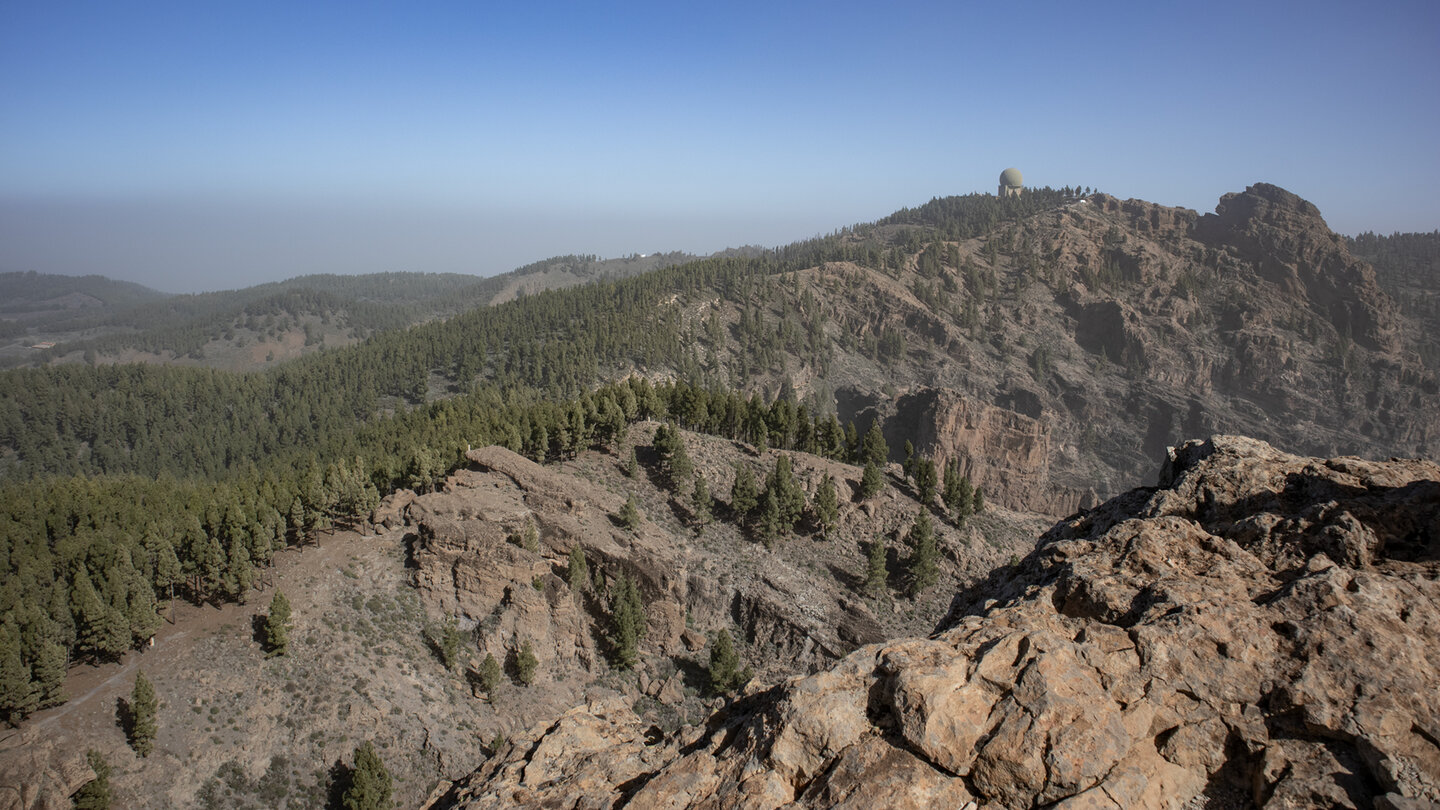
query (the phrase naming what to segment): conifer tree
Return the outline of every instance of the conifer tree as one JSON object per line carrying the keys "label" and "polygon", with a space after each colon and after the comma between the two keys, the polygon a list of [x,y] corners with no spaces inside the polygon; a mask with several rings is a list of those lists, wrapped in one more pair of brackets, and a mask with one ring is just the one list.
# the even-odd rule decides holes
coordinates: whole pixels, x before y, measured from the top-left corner
{"label": "conifer tree", "polygon": [[983,512],[985,504],[984,500],[984,496],[981,488],[977,486],[974,490],[971,501],[972,503],[972,511],[975,515]]}
{"label": "conifer tree", "polygon": [[863,440],[861,452],[862,460],[882,466],[888,459],[889,451],[878,421],[874,420],[871,424]]}
{"label": "conifer tree", "polygon": [[932,460],[923,456],[917,458],[914,478],[918,497],[922,505],[929,506],[934,499],[937,482],[936,470]]}
{"label": "conifer tree", "polygon": [[622,525],[627,529],[633,532],[637,530],[641,523],[641,517],[635,497],[633,494],[627,496],[627,500],[617,516]]}
{"label": "conifer tree", "polygon": [[637,663],[639,643],[646,633],[646,617],[644,605],[637,583],[627,574],[622,574],[616,584],[612,596],[611,616],[612,640],[615,651],[615,664],[622,669],[631,669]]}
{"label": "conifer tree", "polygon": [[782,519],[779,504],[779,499],[773,488],[768,488],[760,495],[760,502],[757,508],[757,517],[755,525],[755,537],[762,542],[767,549],[773,549],[775,541],[779,539],[782,526]]}
{"label": "conifer tree", "polygon": [[624,473],[627,477],[634,478],[638,473],[638,462],[633,444],[628,450],[623,468]]}
{"label": "conifer tree", "polygon": [[567,581],[571,589],[577,593],[581,593],[590,587],[591,581],[587,558],[582,547],[578,544],[573,546],[569,554],[567,570]]}
{"label": "conifer tree", "polygon": [[939,574],[937,545],[928,510],[922,507],[913,524],[909,534],[909,541],[912,547],[912,551],[908,566],[910,580],[908,590],[911,596],[915,596],[933,586],[938,580]]}
{"label": "conifer tree", "polygon": [[72,796],[72,806],[77,810],[107,810],[111,807],[112,797],[109,779],[112,770],[100,752],[90,748],[86,755],[88,763],[97,777],[86,783]]}
{"label": "conifer tree", "polygon": [[460,651],[464,640],[464,635],[460,630],[455,616],[450,616],[442,627],[437,629],[435,640],[440,653],[442,665],[448,670],[454,670],[458,664]]}
{"label": "conifer tree", "polygon": [[878,535],[870,544],[867,555],[867,565],[864,584],[865,591],[872,596],[877,596],[884,592],[887,578],[886,561],[886,550],[884,541]]}
{"label": "conifer tree", "polygon": [[879,493],[884,485],[883,473],[877,465],[867,462],[863,469],[860,491],[862,499],[869,499]]}
{"label": "conifer tree", "polygon": [[20,720],[39,707],[39,691],[32,681],[30,668],[26,666],[22,656],[22,645],[20,630],[10,622],[8,618],[0,627],[0,710],[10,725],[17,726]]}
{"label": "conifer tree", "polygon": [[778,513],[778,528],[790,531],[802,515],[805,504],[804,494],[794,477],[790,457],[782,454],[776,460],[775,466],[767,480],[767,492],[772,493]]}
{"label": "conifer tree", "polygon": [[731,492],[731,509],[736,518],[743,521],[755,510],[758,504],[758,495],[755,481],[749,466],[742,463],[737,465],[735,477]]}
{"label": "conifer tree", "polygon": [[716,694],[727,694],[735,688],[740,676],[738,656],[734,649],[732,638],[726,629],[722,629],[717,636],[711,650],[708,669],[708,678],[711,691]]}
{"label": "conifer tree", "polygon": [[491,652],[487,654],[479,669],[478,676],[479,684],[488,696],[492,696],[501,683],[503,672],[501,665]]}
{"label": "conifer tree", "polygon": [[819,526],[822,537],[828,538],[829,534],[834,528],[838,520],[838,495],[834,480],[830,475],[826,473],[815,496],[814,507],[816,521]]}
{"label": "conifer tree", "polygon": [[516,657],[516,667],[519,680],[522,684],[528,686],[534,684],[538,663],[531,642],[527,639],[523,643]]}
{"label": "conifer tree", "polygon": [[133,748],[140,757],[146,757],[153,751],[154,741],[158,731],[157,724],[158,702],[152,686],[142,671],[138,670],[128,706],[130,741]]}
{"label": "conifer tree", "polygon": [[350,787],[345,791],[342,801],[345,810],[391,810],[392,779],[371,742],[367,741],[354,751],[354,763]]}
{"label": "conifer tree", "polygon": [[522,537],[521,544],[523,548],[530,552],[538,554],[540,551],[538,530],[533,520],[528,518],[522,531]]}
{"label": "conifer tree", "polygon": [[270,604],[264,627],[266,636],[267,656],[285,655],[288,650],[288,641],[291,617],[291,606],[283,592],[277,589]]}
{"label": "conifer tree", "polygon": [[174,599],[174,586],[183,582],[183,571],[172,544],[168,540],[162,539],[158,545],[156,559],[155,584],[157,588],[165,589],[172,604]]}
{"label": "conifer tree", "polygon": [[693,518],[697,535],[703,533],[705,526],[709,524],[712,518],[713,508],[713,501],[703,473],[696,472],[692,489],[692,506]]}

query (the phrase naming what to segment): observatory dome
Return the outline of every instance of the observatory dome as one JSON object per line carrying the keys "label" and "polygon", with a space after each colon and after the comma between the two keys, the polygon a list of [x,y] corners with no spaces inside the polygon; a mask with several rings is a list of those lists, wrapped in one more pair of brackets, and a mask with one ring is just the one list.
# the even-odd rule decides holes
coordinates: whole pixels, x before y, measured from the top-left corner
{"label": "observatory dome", "polygon": [[1022,175],[1018,169],[1014,168],[1008,168],[1001,173],[999,180],[1000,184],[1007,187],[1018,188],[1023,186]]}

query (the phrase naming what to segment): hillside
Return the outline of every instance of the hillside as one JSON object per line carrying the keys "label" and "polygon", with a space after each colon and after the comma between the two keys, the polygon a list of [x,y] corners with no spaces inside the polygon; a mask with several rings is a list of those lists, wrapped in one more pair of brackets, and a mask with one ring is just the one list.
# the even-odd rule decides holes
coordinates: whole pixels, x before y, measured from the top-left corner
{"label": "hillside", "polygon": [[[189,295],[169,295],[94,275],[81,278],[15,273],[0,275],[0,300],[9,291],[9,304],[0,307],[0,340],[10,340],[0,348],[0,364],[8,366],[54,362],[178,364],[241,371],[264,369],[321,349],[348,346],[377,332],[395,330],[523,296],[614,278],[625,278],[697,258],[680,252],[610,259],[585,256],[555,257],[486,279],[461,274],[387,273],[354,276],[312,275],[235,290]],[[36,344],[56,344],[52,349],[34,350]]]}
{"label": "hillside", "polygon": [[[922,509],[893,467],[887,487],[871,499],[856,495],[862,468],[806,453],[762,452],[723,438],[680,431],[694,470],[717,492],[713,520],[697,532],[691,490],[672,492],[655,444],[656,422],[638,422],[617,444],[635,448],[643,461],[631,476],[612,452],[591,451],[544,466],[497,446],[474,449],[464,466],[427,493],[396,492],[361,526],[276,557],[258,578],[245,606],[179,605],[177,624],[160,626],[155,647],[100,668],[100,687],[70,685],[74,701],[34,715],[14,738],[0,741],[0,784],[28,783],[42,796],[66,795],[87,778],[83,748],[98,747],[113,766],[112,785],[125,807],[308,807],[327,791],[332,763],[348,756],[358,734],[374,739],[395,774],[404,806],[418,806],[437,783],[460,778],[485,760],[485,743],[529,729],[598,694],[641,707],[647,722],[671,731],[693,723],[721,704],[706,679],[707,656],[719,631],[733,635],[741,661],[766,683],[828,666],[859,645],[895,635],[928,632],[956,589],[970,586],[1027,552],[1043,522],[993,507],[962,522],[932,502],[938,557],[937,581],[916,598],[907,597],[908,530]],[[828,474],[841,491],[835,527],[822,536],[807,517],[768,549],[729,505],[735,470],[744,466],[762,483],[783,455],[809,503]],[[113,709],[139,667],[163,697],[156,751],[142,761],[130,754]],[[644,594],[648,628],[633,669],[615,664],[610,605],[619,578],[634,576]],[[252,631],[277,587],[294,605],[293,643],[287,655],[268,659]],[[442,617],[456,617],[463,639],[453,668],[441,663]],[[877,541],[886,551],[878,587],[865,587],[867,548]],[[538,667],[534,685],[519,681],[515,659],[524,645],[533,645]],[[500,686],[481,688],[481,662],[491,654],[508,670]],[[632,495],[642,516],[633,532],[612,519]],[[578,549],[588,558],[589,582],[570,581],[567,562]],[[533,548],[522,541],[527,526],[536,528]]]}
{"label": "hillside", "polygon": [[[762,683],[828,667],[859,645],[934,628],[955,590],[981,601],[1002,588],[1040,526],[1152,479],[1156,461],[1187,437],[1236,430],[1309,455],[1435,456],[1440,438],[1440,390],[1419,311],[1399,306],[1310,203],[1271,185],[1224,196],[1213,214],[1047,188],[1016,198],[950,197],[775,251],[744,251],[642,271],[640,256],[614,273],[587,257],[570,257],[516,272],[553,288],[535,292],[512,279],[484,293],[513,299],[330,346],[249,374],[175,365],[63,363],[0,373],[0,537],[8,584],[0,593],[0,710],[13,724],[63,703],[66,666],[126,661],[158,631],[169,596],[216,608],[251,598],[283,551],[321,541],[333,530],[391,527],[429,622],[455,621],[470,657],[499,656],[515,680],[525,640],[555,683],[534,692],[537,717],[611,692],[646,701],[645,721],[667,732],[699,719],[709,634],[729,629]],[[628,580],[649,607],[641,665],[629,676],[629,648],[610,626]],[[570,588],[567,554],[581,547],[596,560],[596,589]],[[305,757],[341,757],[352,730],[341,721]],[[201,745],[183,773],[202,780],[217,762],[198,737],[179,736],[175,745]],[[910,571],[924,535],[936,539],[943,562],[923,578]],[[324,325],[324,296],[293,289],[282,294]],[[734,510],[731,490],[742,467],[755,479],[754,502]],[[696,472],[715,498],[708,526],[692,498]],[[823,491],[838,498],[834,540],[826,538]],[[865,584],[866,551],[881,550],[879,585]],[[519,717],[501,714],[484,730],[518,731]],[[154,774],[140,762],[119,776],[141,785]],[[693,457],[674,462],[666,432]],[[251,754],[265,747],[240,733],[234,742]],[[396,708],[366,692],[370,713]],[[364,278],[352,283],[404,285],[404,279]],[[244,778],[257,781],[265,770],[256,758]],[[639,478],[624,475],[633,447]],[[465,668],[473,695],[480,663]],[[624,517],[628,495],[644,518]],[[427,301],[423,288],[395,299]],[[459,776],[438,765],[427,778]],[[868,477],[882,494],[859,492]]]}
{"label": "hillside", "polygon": [[829,669],[748,694],[693,729],[655,739],[624,702],[598,699],[534,728],[428,806],[436,809],[535,806],[677,807],[1100,808],[1265,807],[1420,808],[1440,800],[1440,654],[1434,639],[1439,626],[1440,468],[1429,462],[1304,459],[1245,438],[1222,436],[1186,444],[1167,458],[1158,486],[1136,490],[1054,526],[1020,565],[957,597],[939,633],[866,645]]}

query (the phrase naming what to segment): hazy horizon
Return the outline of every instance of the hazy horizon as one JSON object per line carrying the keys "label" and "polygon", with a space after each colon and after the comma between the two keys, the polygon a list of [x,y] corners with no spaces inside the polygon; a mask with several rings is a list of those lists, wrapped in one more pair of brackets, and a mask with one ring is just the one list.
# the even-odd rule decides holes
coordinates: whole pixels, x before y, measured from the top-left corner
{"label": "hazy horizon", "polygon": [[1432,45],[1440,10],[1419,2],[1363,10],[1345,4],[1220,4],[1194,9],[1008,5],[975,9],[939,4],[735,4],[719,9],[641,3],[606,9],[547,4],[492,8],[469,4],[397,6],[150,3],[79,10],[51,4],[7,4],[0,19],[0,270],[109,276],[173,293],[235,288],[312,273],[459,272],[487,276],[567,252],[614,256],[676,250],[702,254],[747,244],[779,246],[951,194],[993,191],[1000,170],[1016,165],[1030,186],[1090,185],[1117,195],[1210,212],[1221,195],[1263,180],[1314,201],[1336,232],[1430,231],[1440,226],[1440,157],[1434,148],[1440,116],[1429,82],[1440,70],[1440,50]]}

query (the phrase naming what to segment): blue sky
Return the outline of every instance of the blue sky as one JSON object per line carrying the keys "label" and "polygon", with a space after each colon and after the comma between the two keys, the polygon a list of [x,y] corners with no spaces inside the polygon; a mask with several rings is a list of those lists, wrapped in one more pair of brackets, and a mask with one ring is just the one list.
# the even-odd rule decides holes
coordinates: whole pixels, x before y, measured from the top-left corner
{"label": "blue sky", "polygon": [[312,272],[434,271],[492,274],[547,256],[575,252],[614,256],[662,250],[706,252],[743,244],[779,245],[949,194],[993,190],[1000,169],[1017,165],[1031,185],[1091,185],[1115,194],[1210,211],[1220,195],[1258,181],[1275,182],[1313,201],[1341,233],[1440,228],[1440,5],[1429,3],[914,3],[633,3],[23,2],[0,0],[0,271],[99,273],[173,291],[230,288]]}

